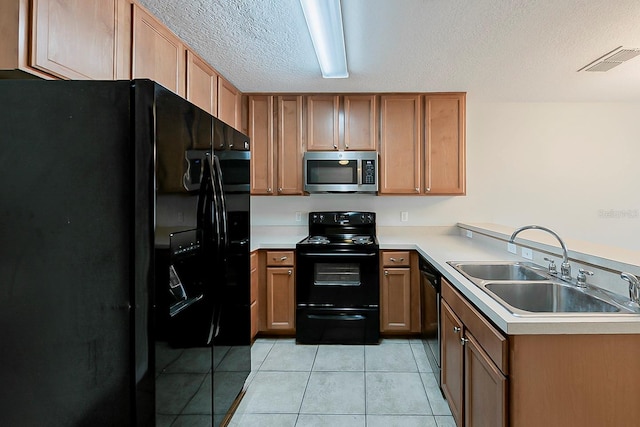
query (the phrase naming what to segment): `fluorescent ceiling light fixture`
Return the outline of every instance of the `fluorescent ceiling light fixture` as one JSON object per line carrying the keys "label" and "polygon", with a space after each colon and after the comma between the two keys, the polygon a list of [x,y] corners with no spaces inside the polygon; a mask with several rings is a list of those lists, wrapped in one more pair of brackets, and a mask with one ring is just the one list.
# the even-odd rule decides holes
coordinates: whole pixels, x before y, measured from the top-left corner
{"label": "fluorescent ceiling light fixture", "polygon": [[323,78],[347,78],[348,74],[344,41],[340,0],[300,0],[304,14],[321,70]]}

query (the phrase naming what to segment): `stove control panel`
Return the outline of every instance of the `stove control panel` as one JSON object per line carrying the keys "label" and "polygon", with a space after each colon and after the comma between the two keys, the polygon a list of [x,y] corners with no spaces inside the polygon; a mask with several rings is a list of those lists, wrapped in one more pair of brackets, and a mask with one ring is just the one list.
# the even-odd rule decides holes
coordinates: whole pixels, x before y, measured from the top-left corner
{"label": "stove control panel", "polygon": [[309,215],[309,224],[342,225],[375,224],[375,213],[371,212],[311,212]]}

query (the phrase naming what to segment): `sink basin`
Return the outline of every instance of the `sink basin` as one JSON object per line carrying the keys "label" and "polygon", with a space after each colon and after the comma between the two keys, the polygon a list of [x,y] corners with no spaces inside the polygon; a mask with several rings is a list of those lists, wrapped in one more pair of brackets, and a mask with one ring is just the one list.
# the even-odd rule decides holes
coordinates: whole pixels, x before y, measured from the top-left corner
{"label": "sink basin", "polygon": [[548,276],[536,271],[535,269],[522,263],[516,262],[490,263],[469,263],[457,262],[450,264],[468,278],[484,280],[499,281],[537,281],[548,280]]}
{"label": "sink basin", "polygon": [[507,305],[510,310],[515,313],[512,308],[528,312],[545,313],[618,313],[621,309],[595,296],[586,293],[578,288],[551,282],[517,283],[502,282],[500,283],[488,283],[483,287]]}

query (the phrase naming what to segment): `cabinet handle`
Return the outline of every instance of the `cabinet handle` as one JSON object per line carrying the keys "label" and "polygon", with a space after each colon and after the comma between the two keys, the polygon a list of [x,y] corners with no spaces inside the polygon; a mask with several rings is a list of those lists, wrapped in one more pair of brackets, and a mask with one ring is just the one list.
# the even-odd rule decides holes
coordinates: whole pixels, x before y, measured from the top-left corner
{"label": "cabinet handle", "polygon": [[288,275],[291,276],[292,274],[292,270],[288,270]]}
{"label": "cabinet handle", "polygon": [[461,328],[456,326],[454,326],[453,329],[454,332],[457,333],[461,331]]}
{"label": "cabinet handle", "polygon": [[[282,256],[280,259],[280,261],[284,261],[289,257],[285,256]],[[274,259],[275,261],[275,258]]]}
{"label": "cabinet handle", "polygon": [[462,337],[461,340],[461,345],[464,346],[469,340],[466,338]]}
{"label": "cabinet handle", "polygon": [[391,257],[389,258],[391,262],[404,262],[405,258],[403,257],[399,258],[399,260],[393,257]]}

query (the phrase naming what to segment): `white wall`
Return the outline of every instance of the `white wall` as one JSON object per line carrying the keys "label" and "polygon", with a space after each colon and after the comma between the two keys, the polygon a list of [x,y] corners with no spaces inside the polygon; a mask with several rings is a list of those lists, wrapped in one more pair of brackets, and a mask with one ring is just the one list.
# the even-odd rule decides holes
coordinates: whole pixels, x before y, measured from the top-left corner
{"label": "white wall", "polygon": [[[500,103],[474,102],[472,95],[467,97],[467,197],[429,197],[350,195],[314,195],[307,197],[252,197],[252,222],[257,225],[305,225],[308,211],[321,210],[371,210],[377,212],[379,225],[452,225],[459,221],[472,222],[488,222],[517,226],[532,223],[551,227],[563,237],[640,250],[640,103],[623,104],[573,103]],[[409,222],[400,222],[401,211],[409,212]],[[302,222],[296,222],[295,212],[302,212]]]}

